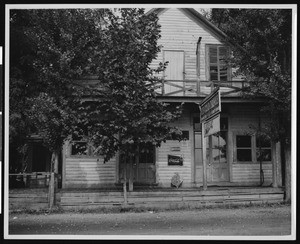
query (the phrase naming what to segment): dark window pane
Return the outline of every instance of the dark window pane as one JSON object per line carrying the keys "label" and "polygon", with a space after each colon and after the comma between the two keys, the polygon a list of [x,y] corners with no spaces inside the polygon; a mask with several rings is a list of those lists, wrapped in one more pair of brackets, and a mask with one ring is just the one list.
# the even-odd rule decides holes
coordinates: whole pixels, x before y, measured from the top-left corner
{"label": "dark window pane", "polygon": [[259,150],[259,148],[256,152],[257,157],[257,161],[271,161],[271,149],[263,149]]}
{"label": "dark window pane", "polygon": [[73,142],[72,144],[71,151],[71,155],[85,155],[89,154],[86,152],[88,151],[87,148],[87,143],[85,142]]}
{"label": "dark window pane", "polygon": [[183,140],[189,140],[189,131],[182,131],[182,136]]}
{"label": "dark window pane", "polygon": [[220,57],[222,57],[223,58],[227,56],[227,47],[219,47],[219,53]]}
{"label": "dark window pane", "polygon": [[222,118],[221,116],[220,121],[220,129],[223,130],[228,130],[228,118]]}
{"label": "dark window pane", "polygon": [[200,123],[200,114],[198,117],[194,117],[193,120],[194,125],[196,123]]}
{"label": "dark window pane", "polygon": [[217,47],[210,47],[209,49],[209,53],[210,63],[217,63]]}
{"label": "dark window pane", "polygon": [[263,147],[271,147],[271,142],[268,138],[262,137],[258,138],[257,136],[256,141],[256,147],[259,148],[260,146]]}
{"label": "dark window pane", "polygon": [[218,75],[215,73],[211,73],[210,76],[210,80],[213,81],[218,81]]}
{"label": "dark window pane", "polygon": [[139,161],[141,163],[147,163],[152,164],[154,159],[154,150],[155,150],[153,145],[149,144],[140,144],[140,148]]}
{"label": "dark window pane", "polygon": [[236,138],[236,143],[237,147],[251,147],[251,136],[238,135]]}
{"label": "dark window pane", "polygon": [[252,161],[251,150],[252,149],[237,149],[237,161]]}

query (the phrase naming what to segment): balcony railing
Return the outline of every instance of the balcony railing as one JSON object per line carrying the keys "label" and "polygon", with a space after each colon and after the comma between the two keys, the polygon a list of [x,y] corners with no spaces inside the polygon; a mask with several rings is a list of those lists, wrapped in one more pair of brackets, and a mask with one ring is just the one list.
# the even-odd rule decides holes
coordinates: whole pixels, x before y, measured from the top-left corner
{"label": "balcony railing", "polygon": [[248,86],[248,82],[244,81],[219,81],[185,80],[162,80],[162,82],[157,82],[155,85],[155,90],[159,96],[181,96],[198,97],[207,96],[211,92],[212,88],[216,87],[220,87],[221,95],[226,96],[239,96],[242,89]]}

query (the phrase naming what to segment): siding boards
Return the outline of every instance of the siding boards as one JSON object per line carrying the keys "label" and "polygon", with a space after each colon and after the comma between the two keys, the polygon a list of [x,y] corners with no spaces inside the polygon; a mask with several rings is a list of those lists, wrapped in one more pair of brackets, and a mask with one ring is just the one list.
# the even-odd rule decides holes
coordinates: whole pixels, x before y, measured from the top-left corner
{"label": "siding boards", "polygon": [[[158,44],[163,46],[162,50],[184,50],[185,54],[185,79],[196,79],[196,50],[198,38],[201,36],[202,38],[200,49],[200,80],[206,80],[205,67],[205,44],[220,44],[220,41],[207,30],[197,24],[187,16],[179,9],[168,9],[168,10],[159,15],[159,23],[161,26],[161,37],[158,42]],[[158,58],[151,63],[153,68],[157,67],[158,63],[163,61],[163,56],[161,51],[157,57]]]}
{"label": "siding boards", "polygon": [[95,158],[74,158],[70,157],[66,159],[66,163],[65,186],[66,188],[85,187],[98,187],[106,185],[113,185],[116,181],[116,161],[117,160],[113,159],[105,164],[104,164],[102,159],[98,160]]}
{"label": "siding boards", "polygon": [[[260,181],[260,164],[256,164],[252,163],[254,164],[233,164],[233,170],[232,168],[233,173],[232,182],[255,182],[259,183]],[[272,183],[272,164],[270,163],[263,163],[264,181],[265,184],[269,184]]]}
{"label": "siding boards", "polygon": [[[192,147],[193,149],[192,140],[193,134],[192,127],[190,121],[190,116],[189,111],[185,110],[181,117],[174,125],[184,130],[189,131],[189,140],[178,142],[180,141],[174,140],[167,140],[166,143],[163,143],[160,148],[157,149],[156,174],[156,179],[160,186],[166,187],[170,187],[171,179],[176,172],[178,173],[183,181],[182,187],[190,187],[192,181],[191,177],[192,173]],[[183,158],[183,166],[178,166],[168,165],[168,154],[173,155],[181,155]],[[176,148],[174,147],[180,148],[180,151],[172,151],[172,148]]]}

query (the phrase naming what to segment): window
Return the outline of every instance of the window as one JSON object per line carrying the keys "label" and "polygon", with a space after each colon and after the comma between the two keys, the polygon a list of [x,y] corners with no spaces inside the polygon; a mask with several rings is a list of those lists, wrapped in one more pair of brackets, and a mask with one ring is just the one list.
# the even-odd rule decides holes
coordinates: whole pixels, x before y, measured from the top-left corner
{"label": "window", "polygon": [[261,137],[259,139],[257,136],[256,141],[256,154],[257,160],[258,162],[263,161],[271,161],[271,143],[269,139]]}
{"label": "window", "polygon": [[229,54],[229,50],[228,47],[219,45],[209,45],[207,46],[208,58],[208,68],[209,80],[212,81],[227,81],[230,79],[229,77],[229,73],[228,64],[227,66],[226,60]]}
{"label": "window", "polygon": [[228,123],[228,119],[226,118],[221,118],[220,123],[220,127],[221,131],[220,132],[213,135],[212,136],[212,159],[214,163],[227,163],[227,137]]}
{"label": "window", "polygon": [[[213,135],[212,136],[212,158],[214,163],[227,163],[227,142],[228,118],[222,117],[220,121],[220,126],[221,130],[220,132]],[[201,129],[201,125],[199,117],[195,117],[193,122],[194,126],[194,156],[195,164],[198,165],[202,165],[202,144]],[[206,143],[206,155],[208,161],[209,159],[209,137],[205,137]]]}
{"label": "window", "polygon": [[245,162],[246,161],[252,161],[252,146],[251,136],[249,135],[237,135],[236,138],[236,143],[237,161]]}
{"label": "window", "polygon": [[89,157],[94,156],[94,151],[95,149],[92,144],[88,143],[88,141],[86,138],[78,137],[74,137],[72,141],[71,140],[70,152],[71,156],[87,156]]}

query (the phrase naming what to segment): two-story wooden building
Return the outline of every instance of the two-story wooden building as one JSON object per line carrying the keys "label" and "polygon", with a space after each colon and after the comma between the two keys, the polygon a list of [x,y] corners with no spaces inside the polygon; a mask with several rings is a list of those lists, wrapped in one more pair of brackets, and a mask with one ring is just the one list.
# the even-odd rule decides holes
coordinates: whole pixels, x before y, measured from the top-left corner
{"label": "two-story wooden building", "polygon": [[[242,98],[239,89],[248,83],[235,76],[233,70],[224,62],[226,55],[230,55],[230,46],[225,40],[227,36],[194,9],[151,9],[157,12],[161,29],[161,37],[158,44],[163,46],[161,51],[153,62],[153,67],[157,66],[159,62],[169,62],[167,68],[162,74],[164,81],[157,86],[158,98],[162,101],[170,103],[184,103],[182,117],[174,124],[183,130],[186,140],[180,142],[175,140],[169,140],[160,147],[139,155],[139,160],[134,166],[134,184],[155,185],[159,187],[170,187],[171,179],[175,173],[179,174],[183,182],[181,187],[200,187],[203,183],[203,165],[199,105],[214,87],[220,87],[221,95],[221,132],[206,138],[207,144],[212,149],[207,151],[207,185],[247,186],[272,185],[276,187],[281,185],[280,145],[274,145],[269,141],[258,140],[253,126],[258,127],[266,118],[258,111],[264,100],[247,100]],[[75,141],[66,143],[63,149],[61,168],[62,189],[111,187],[123,181],[123,164],[118,156],[104,165],[101,158],[93,156],[87,149],[84,153],[77,151],[74,144],[85,142]]]}

